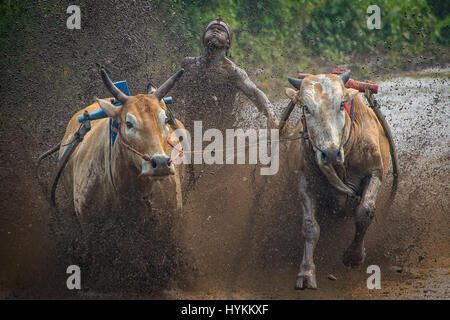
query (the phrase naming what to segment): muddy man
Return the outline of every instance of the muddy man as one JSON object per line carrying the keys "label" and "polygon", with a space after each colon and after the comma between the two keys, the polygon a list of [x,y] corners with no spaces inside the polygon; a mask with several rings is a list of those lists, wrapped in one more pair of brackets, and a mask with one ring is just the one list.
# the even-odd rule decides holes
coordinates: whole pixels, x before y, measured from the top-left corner
{"label": "muddy man", "polygon": [[239,90],[245,94],[257,107],[260,112],[266,116],[268,123],[268,127],[277,128],[278,122],[270,107],[270,102],[266,96],[249,78],[246,72],[237,66],[227,57],[232,41],[233,33],[231,27],[220,17],[210,22],[205,29],[202,39],[204,50],[204,55],[197,57],[189,57],[185,58],[182,65],[185,70],[184,77],[174,95],[182,105],[178,110],[185,113],[183,119],[188,130],[193,130],[193,121],[202,121],[203,129],[214,128],[222,130],[233,127],[235,120],[232,113],[234,101]]}

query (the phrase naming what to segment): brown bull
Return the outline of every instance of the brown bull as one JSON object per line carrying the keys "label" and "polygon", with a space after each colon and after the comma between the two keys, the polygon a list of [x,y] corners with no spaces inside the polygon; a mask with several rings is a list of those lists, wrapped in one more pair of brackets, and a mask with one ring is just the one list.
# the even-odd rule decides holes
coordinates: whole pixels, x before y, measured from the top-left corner
{"label": "brown bull", "polygon": [[[108,208],[115,208],[125,199],[138,202],[142,202],[150,196],[155,185],[164,183],[168,197],[172,197],[175,209],[181,209],[181,195],[179,171],[170,157],[172,149],[179,142],[170,140],[172,129],[168,124],[168,117],[163,98],[182,74],[181,70],[173,76],[151,94],[139,94],[135,96],[126,96],[113,84],[102,68],[102,78],[107,88],[122,105],[117,107],[110,103],[111,99],[101,99],[76,113],[69,122],[59,152],[60,159],[80,125],[77,118],[86,111],[91,112],[101,108],[109,117],[91,121],[91,129],[86,135],[78,147],[71,155],[63,172],[63,182],[67,193],[73,197],[74,209],[83,229],[88,226],[90,222],[98,222],[100,217],[109,213]],[[110,123],[113,119],[118,123],[118,136],[114,144],[111,143]],[[177,122],[178,127],[183,128],[181,123]]]}
{"label": "brown bull", "polygon": [[[291,78],[290,82],[299,90],[286,89],[287,96],[296,104],[303,108],[303,120],[298,123],[295,131],[302,133],[303,137],[300,142],[294,141],[289,147],[292,154],[300,155],[300,160],[295,159],[292,164],[299,173],[298,180],[303,213],[303,224],[302,231],[305,241],[303,257],[296,283],[296,289],[317,288],[315,265],[313,259],[314,250],[320,234],[320,228],[316,220],[316,210],[323,212],[340,209],[344,212],[350,211],[354,216],[356,228],[354,239],[343,255],[343,263],[347,266],[356,266],[361,264],[365,258],[364,237],[375,213],[375,205],[379,189],[388,172],[390,156],[392,157],[395,173],[397,172],[397,161],[390,134],[384,119],[379,119],[372,109],[367,106],[357,90],[344,88],[344,81],[348,80],[349,73],[340,76],[332,74],[311,75],[301,80]],[[344,109],[344,102],[353,105],[353,121]],[[391,201],[397,185],[397,175],[395,174]]]}

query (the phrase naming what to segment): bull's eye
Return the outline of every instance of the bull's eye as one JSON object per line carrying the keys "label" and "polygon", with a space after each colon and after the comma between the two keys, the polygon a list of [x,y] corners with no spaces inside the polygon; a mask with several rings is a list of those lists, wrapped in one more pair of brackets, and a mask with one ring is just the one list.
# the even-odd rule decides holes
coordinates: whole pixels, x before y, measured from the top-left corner
{"label": "bull's eye", "polygon": [[168,124],[170,120],[169,117],[167,117],[165,110],[161,110],[159,114],[159,123],[161,127],[163,137],[167,137],[167,136],[169,133],[169,127],[166,125]]}
{"label": "bull's eye", "polygon": [[130,121],[126,121],[126,127],[129,129],[133,128],[133,125]]}
{"label": "bull's eye", "polygon": [[341,102],[340,109],[341,111],[344,110],[345,105],[344,102]]}
{"label": "bull's eye", "polygon": [[304,110],[306,114],[310,114],[309,108],[305,105],[304,108]]}

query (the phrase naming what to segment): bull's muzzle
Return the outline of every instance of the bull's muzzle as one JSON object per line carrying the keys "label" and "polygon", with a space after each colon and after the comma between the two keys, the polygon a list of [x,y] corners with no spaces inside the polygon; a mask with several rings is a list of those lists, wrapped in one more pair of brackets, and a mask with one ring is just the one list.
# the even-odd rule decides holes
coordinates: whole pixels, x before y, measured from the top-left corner
{"label": "bull's muzzle", "polygon": [[158,176],[162,176],[166,175],[173,174],[173,166],[171,162],[169,157],[164,155],[156,155],[151,158],[152,175]]}
{"label": "bull's muzzle", "polygon": [[341,164],[343,161],[343,159],[341,151],[338,149],[326,149],[321,151],[321,160],[323,164]]}
{"label": "bull's muzzle", "polygon": [[152,176],[161,177],[175,174],[174,166],[171,162],[169,157],[165,155],[158,154],[151,157],[149,161],[142,161],[142,170],[139,176]]}

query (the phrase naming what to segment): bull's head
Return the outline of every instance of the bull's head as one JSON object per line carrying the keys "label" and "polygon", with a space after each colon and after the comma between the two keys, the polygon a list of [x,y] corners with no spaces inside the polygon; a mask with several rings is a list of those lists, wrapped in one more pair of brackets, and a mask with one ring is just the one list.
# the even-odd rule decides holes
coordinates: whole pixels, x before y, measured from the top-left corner
{"label": "bull's head", "polygon": [[157,176],[165,176],[175,173],[174,166],[167,154],[169,146],[167,142],[169,138],[170,130],[167,121],[166,108],[163,99],[175,83],[183,74],[183,70],[178,71],[162,85],[150,94],[139,94],[135,96],[128,96],[121,92],[112,82],[103,68],[101,71],[102,78],[107,88],[122,105],[117,107],[105,100],[97,99],[101,108],[107,115],[115,120],[119,125],[120,132],[124,140],[135,149],[144,154],[149,155],[147,160],[135,154],[130,152],[129,155],[133,164],[140,172],[140,176],[144,175]]}
{"label": "bull's head", "polygon": [[328,171],[332,169],[333,165],[342,165],[344,162],[344,146],[343,140],[347,137],[349,128],[345,129],[346,118],[343,102],[351,102],[358,92],[357,90],[345,88],[344,83],[349,79],[349,72],[339,75],[331,74],[311,75],[304,78],[303,80],[290,78],[289,81],[299,90],[286,89],[286,95],[297,104],[304,107],[306,123],[308,134],[314,147],[316,161],[320,168]]}

